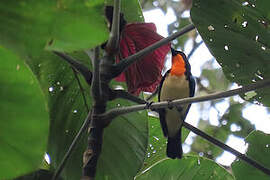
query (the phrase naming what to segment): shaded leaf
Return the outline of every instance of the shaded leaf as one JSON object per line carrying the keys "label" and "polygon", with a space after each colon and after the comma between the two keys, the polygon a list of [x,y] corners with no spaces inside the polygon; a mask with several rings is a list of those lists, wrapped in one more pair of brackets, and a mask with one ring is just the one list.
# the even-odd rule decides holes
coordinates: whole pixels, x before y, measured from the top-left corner
{"label": "shaded leaf", "polygon": [[[254,131],[245,138],[245,142],[248,143],[248,149],[246,153],[247,156],[255,160],[267,168],[270,168],[270,135],[264,133],[260,131]],[[233,173],[237,179],[253,180],[256,179],[265,180],[269,179],[269,175],[264,174],[264,173],[250,165],[244,162],[238,160],[233,162],[232,167]]]}
{"label": "shaded leaf", "polygon": [[43,94],[36,78],[27,66],[16,56],[9,51],[1,47],[0,48],[1,65],[0,68],[0,100],[1,98],[0,109],[1,116],[0,123],[0,160],[0,179],[9,179],[38,169],[42,162],[46,150],[49,125],[49,118],[47,105]]}
{"label": "shaded leaf", "polygon": [[[115,119],[109,127],[105,129],[104,135],[104,139],[101,156],[98,163],[96,179],[101,180],[129,179],[133,179],[142,166],[145,156],[147,147],[148,137],[148,128],[147,115],[146,110],[142,112],[130,113],[119,117]],[[125,100],[117,100],[110,103],[108,109],[121,106],[135,105]]]}
{"label": "shaded leaf", "polygon": [[[15,179],[16,180],[47,180],[52,179],[53,175],[54,175],[53,172],[51,172],[47,170],[45,170],[41,169],[37,171],[26,175]],[[59,178],[59,180],[62,180],[62,178]]]}
{"label": "shaded leaf", "polygon": [[136,180],[162,180],[166,179],[175,180],[180,180],[184,179],[191,180],[207,180],[211,179],[220,180],[234,180],[233,176],[229,173],[223,168],[214,162],[208,159],[200,157],[192,156],[185,156],[180,160],[174,160],[168,159],[161,161],[152,167],[141,175],[136,178]]}
{"label": "shaded leaf", "polygon": [[[212,53],[220,64],[227,79],[240,85],[245,85],[254,82],[269,78],[270,76],[270,67],[269,60],[270,50],[269,21],[270,17],[269,12],[265,7],[270,7],[270,1],[266,0],[256,1],[254,0],[248,1],[247,5],[245,0],[233,0],[229,1],[225,0],[218,1],[212,0],[208,0],[204,1],[200,0],[194,0],[191,12],[192,20],[200,34]],[[270,92],[268,88],[256,91],[256,95],[248,100],[250,101],[258,101],[268,106],[270,105]]]}
{"label": "shaded leaf", "polygon": [[[30,62],[33,70],[39,78],[42,88],[47,95],[49,103],[50,115],[51,121],[48,152],[51,158],[51,168],[56,169],[87,115],[86,109],[84,105],[82,95],[71,68],[56,55],[44,53],[41,57]],[[130,179],[135,176],[141,167],[144,158],[147,145],[147,118],[146,113],[133,113],[117,118],[104,132],[104,137],[102,153],[98,164],[97,179],[119,179],[119,177],[126,177],[126,179]],[[85,135],[78,145],[64,169],[62,175],[63,179],[68,180],[78,179],[81,177],[82,159],[83,153],[86,149],[87,141]],[[85,91],[86,99],[89,106],[91,105],[92,98],[89,93],[90,91],[89,87],[80,76],[81,82]],[[81,53],[71,54],[76,57],[86,64],[90,63],[87,56]],[[118,100],[111,103],[107,108],[117,107],[119,103],[122,106],[132,104],[122,100]]]}
{"label": "shaded leaf", "polygon": [[[149,139],[147,152],[147,156],[144,162],[144,165],[141,171],[143,171],[161,160],[168,157],[166,155],[167,140],[164,136],[162,132],[162,130],[160,126],[160,122],[159,118],[151,116],[148,116],[149,128]],[[188,129],[182,128],[182,142],[184,142],[189,133]]]}

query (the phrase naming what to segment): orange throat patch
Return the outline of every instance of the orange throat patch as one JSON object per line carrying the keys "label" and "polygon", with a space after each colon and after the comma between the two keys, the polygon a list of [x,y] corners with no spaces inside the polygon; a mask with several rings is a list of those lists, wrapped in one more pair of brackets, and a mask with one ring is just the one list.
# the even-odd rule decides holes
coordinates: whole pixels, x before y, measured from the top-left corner
{"label": "orange throat patch", "polygon": [[184,75],[185,71],[186,73],[185,62],[183,58],[180,54],[178,54],[172,57],[172,65],[170,73],[172,75],[180,76]]}

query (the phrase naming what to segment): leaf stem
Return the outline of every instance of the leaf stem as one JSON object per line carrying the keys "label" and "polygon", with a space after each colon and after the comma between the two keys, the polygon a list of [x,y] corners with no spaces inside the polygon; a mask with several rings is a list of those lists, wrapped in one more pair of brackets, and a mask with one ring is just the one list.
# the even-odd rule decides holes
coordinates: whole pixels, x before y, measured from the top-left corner
{"label": "leaf stem", "polygon": [[84,65],[72,57],[67,55],[67,54],[61,52],[53,51],[53,53],[60,57],[62,57],[60,58],[68,63],[79,72],[81,73],[88,84],[91,85],[92,77],[92,72]]}
{"label": "leaf stem", "polygon": [[120,8],[121,0],[114,0],[113,18],[112,23],[112,28],[110,33],[110,37],[107,44],[106,45],[106,49],[108,54],[110,55],[115,53],[118,49],[119,42],[120,24]]}

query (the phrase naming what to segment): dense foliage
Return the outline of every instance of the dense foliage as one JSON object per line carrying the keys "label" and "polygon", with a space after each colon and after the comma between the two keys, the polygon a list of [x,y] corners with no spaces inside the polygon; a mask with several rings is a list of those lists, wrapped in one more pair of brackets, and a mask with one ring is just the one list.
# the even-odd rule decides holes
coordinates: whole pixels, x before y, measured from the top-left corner
{"label": "dense foliage", "polygon": [[[0,5],[0,102],[0,179],[30,179],[47,179],[53,174],[82,124],[92,103],[89,86],[80,75],[73,72],[72,68],[52,52],[56,50],[68,53],[72,56],[91,69],[91,61],[84,51],[100,45],[108,40],[109,34],[104,13],[104,5],[112,5],[113,0],[95,0],[45,1],[25,0],[15,1],[1,0]],[[185,51],[192,64],[201,64],[200,74],[197,78],[198,87],[196,96],[229,89],[236,83],[241,86],[269,78],[269,32],[270,12],[268,8],[270,4],[269,0],[229,0],[183,0],[179,1],[171,0],[164,1],[142,0],[122,0],[122,11],[128,22],[143,22],[142,10],[147,10],[159,8],[165,13],[170,9],[176,14],[176,20],[168,26],[169,34],[192,22],[197,30],[186,34],[172,42],[174,47]],[[193,140],[189,145],[190,150],[188,155],[182,160],[165,159],[165,143],[157,117],[148,115],[146,111],[142,111],[120,116],[109,125],[105,130],[102,153],[98,163],[96,180],[135,179],[250,179],[268,179],[266,175],[241,161],[235,161],[231,167],[224,167],[214,162],[224,151],[194,135]],[[269,87],[252,93],[240,95],[245,101],[239,98],[228,98],[196,104],[198,110],[198,127],[202,130],[224,142],[232,135],[243,138],[249,144],[247,154],[270,169],[269,135],[259,131],[255,131],[254,125],[242,115],[243,110],[252,103],[270,106]],[[61,178],[65,180],[76,180],[81,177],[82,155],[86,145],[86,134],[79,143],[64,169]],[[214,57],[208,60],[194,59],[197,49],[201,44],[201,40],[205,43]],[[109,103],[107,109],[135,104],[127,101],[118,99]],[[210,123],[210,109],[217,113],[218,125]],[[223,112],[218,112],[218,105],[224,102],[228,108]],[[125,84],[113,81],[110,86],[127,88]],[[44,161],[45,152],[50,156],[50,164]],[[84,89],[80,89],[76,76],[78,75]],[[189,132],[186,130],[182,132],[186,138]],[[188,44],[192,46],[191,51],[186,48]],[[190,11],[191,17],[183,16]],[[232,125],[236,125],[238,129],[232,130]],[[86,98],[86,105],[84,102],[82,92]]]}

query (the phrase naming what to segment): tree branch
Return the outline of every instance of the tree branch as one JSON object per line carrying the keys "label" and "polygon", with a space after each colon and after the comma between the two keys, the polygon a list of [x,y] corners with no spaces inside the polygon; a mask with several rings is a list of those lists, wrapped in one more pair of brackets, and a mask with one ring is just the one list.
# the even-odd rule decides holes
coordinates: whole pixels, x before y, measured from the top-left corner
{"label": "tree branch", "polygon": [[52,179],[53,180],[57,180],[66,164],[67,161],[71,155],[71,154],[79,141],[79,139],[80,139],[82,135],[86,130],[89,125],[91,118],[91,111],[90,111],[87,116],[85,120],[84,121],[84,122],[79,131],[73,140],[68,150],[64,156],[61,162],[56,170]]}
{"label": "tree branch", "polygon": [[106,48],[105,48],[108,54],[111,55],[117,52],[119,43],[120,24],[120,8],[121,0],[114,0],[113,18],[112,21],[112,28],[110,33],[110,37],[106,45]]}
{"label": "tree branch", "polygon": [[92,72],[84,65],[70,56],[69,56],[64,53],[59,52],[55,51],[53,51],[53,53],[60,57],[62,57],[60,58],[68,63],[79,72],[82,74],[87,83],[91,86],[92,76]]}
{"label": "tree branch", "polygon": [[170,101],[165,101],[156,103],[152,103],[151,105],[147,104],[143,105],[136,105],[127,107],[115,108],[110,110],[103,114],[102,114],[100,118],[105,119],[111,120],[116,117],[120,115],[132,112],[148,109],[157,109],[166,108],[170,106],[177,106],[191,103],[200,102],[224,98],[244,93],[258,89],[263,88],[270,85],[270,80],[263,80],[258,82],[244,86],[243,87],[232,90],[221,92],[199,97],[194,97],[186,98]]}
{"label": "tree branch", "polygon": [[184,28],[177,32],[159,41],[132,55],[121,61],[117,64],[116,65],[117,72],[115,75],[117,76],[127,68],[133,63],[138,60],[142,58],[144,56],[150,53],[160,47],[166,44],[180,36],[196,28],[195,27],[193,24],[191,24],[184,27]]}
{"label": "tree branch", "polygon": [[101,95],[100,78],[100,68],[99,63],[100,65],[99,54],[99,47],[96,47],[95,50],[95,56],[93,62],[94,62],[93,65],[93,78],[92,87],[91,87],[93,99],[96,101],[99,101],[101,99]]}
{"label": "tree branch", "polygon": [[239,158],[240,159],[244,161],[254,167],[258,169],[268,175],[270,175],[270,169],[266,168],[262,165],[246,156],[246,155],[241,153],[227,145],[216,139],[203,132],[195,127],[191,125],[186,122],[183,122],[183,126],[191,131],[196,134],[207,140],[213,144],[223,149],[224,150],[229,152],[233,154]]}

